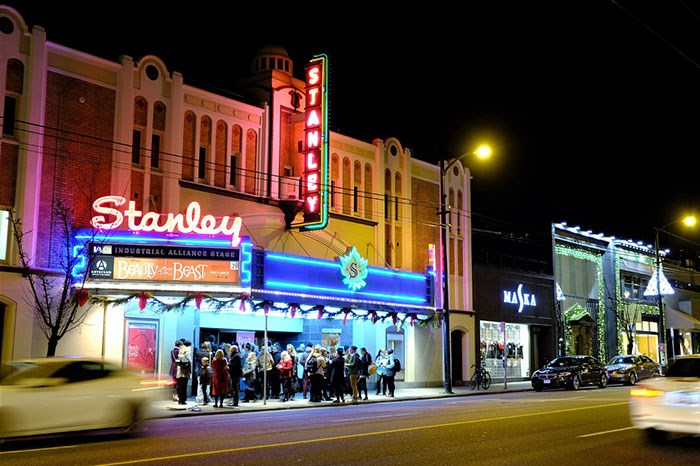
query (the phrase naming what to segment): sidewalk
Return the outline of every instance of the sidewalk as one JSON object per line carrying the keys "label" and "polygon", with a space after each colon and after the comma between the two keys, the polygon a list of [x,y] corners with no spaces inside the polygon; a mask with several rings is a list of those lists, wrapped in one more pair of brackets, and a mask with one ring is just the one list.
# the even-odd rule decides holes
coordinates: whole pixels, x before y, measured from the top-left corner
{"label": "sidewalk", "polygon": [[[168,400],[154,401],[146,414],[147,419],[165,418],[195,415],[291,409],[312,408],[330,406],[353,406],[346,394],[346,404],[337,404],[327,401],[312,403],[307,399],[303,399],[301,393],[297,393],[295,399],[285,402],[274,399],[265,401],[261,400],[245,403],[240,401],[238,407],[228,406],[231,401],[230,397],[224,401],[224,408],[214,408],[212,401],[206,406],[196,403],[194,396],[189,398],[187,405],[180,405],[176,402]],[[533,390],[529,380],[507,381],[507,388],[504,387],[504,381],[495,380],[488,390],[472,390],[465,386],[452,386],[453,395],[446,393],[444,387],[411,388],[402,388],[401,383],[397,384],[394,398],[376,394],[371,389],[367,401],[359,401],[358,404],[413,400],[431,398],[439,398],[461,396],[491,395],[509,392],[517,392]]]}

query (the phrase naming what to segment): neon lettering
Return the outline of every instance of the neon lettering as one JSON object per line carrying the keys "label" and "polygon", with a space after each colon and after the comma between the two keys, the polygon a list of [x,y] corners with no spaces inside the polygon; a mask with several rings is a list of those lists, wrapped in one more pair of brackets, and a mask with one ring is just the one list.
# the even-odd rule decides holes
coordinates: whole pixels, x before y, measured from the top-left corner
{"label": "neon lettering", "polygon": [[307,148],[311,149],[318,148],[320,144],[320,133],[317,129],[313,131],[308,131],[307,134]]}
{"label": "neon lettering", "polygon": [[312,213],[317,211],[318,200],[318,196],[308,196],[306,200],[309,207],[309,212],[313,212]]}
{"label": "neon lettering", "polygon": [[309,170],[314,170],[318,168],[317,157],[317,153],[315,152],[309,152],[307,155],[307,161],[306,168]]}
{"label": "neon lettering", "polygon": [[319,126],[320,124],[320,119],[317,110],[312,110],[308,113],[306,121],[306,126],[307,128]]}
{"label": "neon lettering", "polygon": [[310,88],[307,93],[308,95],[307,99],[308,101],[308,106],[315,106],[319,105],[318,102],[320,94],[320,88],[316,87],[314,88]]}
{"label": "neon lettering", "polygon": [[[90,219],[93,227],[102,230],[116,229],[123,223],[124,217],[128,217],[128,228],[133,231],[174,232],[204,234],[202,235],[222,234],[231,236],[231,245],[236,247],[241,243],[240,232],[242,225],[242,219],[238,216],[234,217],[224,216],[219,220],[211,214],[202,216],[200,203],[194,201],[189,204],[184,215],[180,213],[176,214],[168,213],[164,222],[160,223],[164,214],[149,212],[144,213],[135,207],[135,201],[129,201],[127,209],[122,212],[112,207],[107,207],[111,204],[118,207],[126,203],[126,198],[119,196],[104,196],[96,200],[93,204],[93,210],[99,214]],[[108,223],[106,215],[114,217],[114,221]]]}
{"label": "neon lettering", "polygon": [[309,68],[308,75],[308,84],[313,85],[318,84],[320,81],[320,67],[317,66]]}
{"label": "neon lettering", "polygon": [[307,176],[307,182],[306,189],[307,187],[307,192],[311,192],[319,190],[318,189],[318,173],[312,173]]}

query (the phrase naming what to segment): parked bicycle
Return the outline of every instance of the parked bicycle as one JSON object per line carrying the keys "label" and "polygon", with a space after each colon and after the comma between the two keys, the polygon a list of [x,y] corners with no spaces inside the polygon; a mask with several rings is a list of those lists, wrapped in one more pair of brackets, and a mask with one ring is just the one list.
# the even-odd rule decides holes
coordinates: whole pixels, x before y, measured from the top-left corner
{"label": "parked bicycle", "polygon": [[491,382],[491,376],[489,372],[481,365],[474,364],[470,367],[474,368],[474,373],[470,380],[470,384],[471,390],[483,388],[485,390],[489,389]]}

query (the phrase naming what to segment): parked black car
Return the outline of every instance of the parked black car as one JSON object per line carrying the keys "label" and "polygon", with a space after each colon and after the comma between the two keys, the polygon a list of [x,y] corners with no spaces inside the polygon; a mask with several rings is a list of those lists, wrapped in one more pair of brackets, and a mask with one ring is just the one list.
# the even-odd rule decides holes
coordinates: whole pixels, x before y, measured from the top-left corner
{"label": "parked black car", "polygon": [[532,387],[536,391],[540,391],[551,388],[565,388],[573,390],[578,390],[580,386],[591,385],[597,385],[601,388],[605,388],[609,382],[605,365],[592,356],[584,355],[569,356],[557,357],[551,361],[542,368],[534,372],[531,378]]}
{"label": "parked black car", "polygon": [[661,375],[660,365],[647,356],[643,355],[626,355],[622,354],[612,357],[606,366],[608,374],[609,383],[622,383],[626,385],[634,385],[640,380]]}

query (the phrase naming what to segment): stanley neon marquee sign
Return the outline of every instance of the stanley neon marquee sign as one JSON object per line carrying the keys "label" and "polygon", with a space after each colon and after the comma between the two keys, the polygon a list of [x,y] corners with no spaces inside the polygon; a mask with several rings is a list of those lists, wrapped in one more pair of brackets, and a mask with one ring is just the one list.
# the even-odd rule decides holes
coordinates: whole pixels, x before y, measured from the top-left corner
{"label": "stanley neon marquee sign", "polygon": [[304,135],[303,187],[302,191],[303,211],[303,223],[295,225],[309,230],[326,228],[328,220],[328,105],[328,70],[327,55],[321,54],[312,59],[306,69],[306,101]]}

